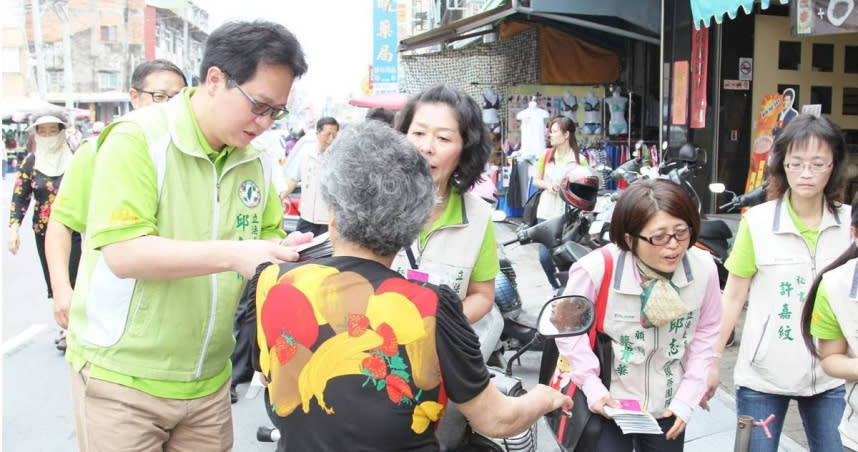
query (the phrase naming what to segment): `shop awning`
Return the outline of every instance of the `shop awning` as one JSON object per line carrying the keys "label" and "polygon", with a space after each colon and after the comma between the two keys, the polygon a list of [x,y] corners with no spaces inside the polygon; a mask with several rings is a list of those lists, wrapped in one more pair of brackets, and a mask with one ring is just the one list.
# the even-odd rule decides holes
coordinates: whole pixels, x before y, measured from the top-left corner
{"label": "shop awning", "polygon": [[400,41],[400,51],[407,51],[429,46],[444,42],[450,42],[469,37],[471,32],[487,25],[492,25],[503,20],[508,17],[517,13],[513,6],[508,2],[498,7],[460,20],[453,23],[438,27],[423,33],[409,37]]}
{"label": "shop awning", "polygon": [[349,100],[349,104],[354,106],[368,108],[385,108],[391,110],[399,110],[404,107],[409,97],[405,94],[399,93],[385,93],[368,96],[363,95],[354,97]]}
{"label": "shop awning", "polygon": [[[636,0],[633,8],[624,0],[612,0],[561,2],[553,2],[564,7],[539,9],[535,7],[523,7],[519,1],[510,0],[497,7],[483,12],[405,39],[400,41],[399,51],[404,52],[442,43],[449,43],[487,33],[497,24],[508,19],[535,22],[550,22],[597,31],[659,45],[658,32],[645,25],[651,21],[641,20],[641,11],[660,11],[660,0]],[[629,14],[624,16],[623,11]]]}
{"label": "shop awning", "polygon": [[[66,114],[64,106],[54,104],[34,98],[24,97],[12,97],[0,99],[0,119],[7,120],[12,120],[19,122],[34,114],[52,114],[62,116]],[[71,113],[76,118],[86,117],[90,115],[88,110],[73,108]]]}
{"label": "shop awning", "polygon": [[[739,7],[743,8],[746,14],[750,14],[753,10],[755,0],[690,0],[691,7],[695,28],[699,29],[702,21],[703,27],[709,27],[711,18],[718,24],[722,23],[723,17],[726,13],[731,20],[736,17]],[[762,9],[768,9],[771,0],[758,0]],[[775,0],[782,4],[787,4],[789,0]]]}

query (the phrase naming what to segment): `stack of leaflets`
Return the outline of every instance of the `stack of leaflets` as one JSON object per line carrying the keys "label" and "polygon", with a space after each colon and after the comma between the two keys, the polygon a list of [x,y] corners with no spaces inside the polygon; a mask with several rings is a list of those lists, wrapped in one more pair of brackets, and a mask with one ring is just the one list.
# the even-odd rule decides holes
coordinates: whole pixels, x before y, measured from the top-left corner
{"label": "stack of leaflets", "polygon": [[319,258],[328,257],[333,254],[333,249],[330,241],[328,231],[315,237],[310,241],[295,247],[299,254],[298,262],[302,262]]}
{"label": "stack of leaflets", "polygon": [[604,407],[605,413],[609,415],[621,429],[624,434],[664,434],[664,433],[654,417],[648,412],[642,410],[639,404],[636,400],[619,400],[622,408],[614,408],[607,406]]}

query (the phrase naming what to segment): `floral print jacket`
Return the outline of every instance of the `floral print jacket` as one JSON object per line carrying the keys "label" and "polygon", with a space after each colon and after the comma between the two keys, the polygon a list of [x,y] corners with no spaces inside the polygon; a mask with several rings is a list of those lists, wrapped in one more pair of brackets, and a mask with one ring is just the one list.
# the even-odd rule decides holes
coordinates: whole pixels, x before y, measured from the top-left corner
{"label": "floral print jacket", "polygon": [[17,172],[15,185],[13,191],[10,212],[10,225],[21,224],[30,205],[31,198],[35,200],[34,205],[33,228],[37,235],[45,235],[51,211],[51,206],[57,194],[63,176],[49,177],[34,169],[35,157],[31,152],[25,159]]}
{"label": "floral print jacket", "polygon": [[239,321],[256,348],[250,359],[266,379],[268,413],[288,443],[279,445],[278,450],[380,450],[439,451],[434,425],[442,417],[447,400],[463,403],[478,395],[488,384],[489,376],[479,350],[479,341],[468,324],[457,295],[452,289],[410,282],[378,262],[347,256],[335,256],[297,264],[289,263],[260,266],[256,275],[248,284],[241,304],[248,309]]}

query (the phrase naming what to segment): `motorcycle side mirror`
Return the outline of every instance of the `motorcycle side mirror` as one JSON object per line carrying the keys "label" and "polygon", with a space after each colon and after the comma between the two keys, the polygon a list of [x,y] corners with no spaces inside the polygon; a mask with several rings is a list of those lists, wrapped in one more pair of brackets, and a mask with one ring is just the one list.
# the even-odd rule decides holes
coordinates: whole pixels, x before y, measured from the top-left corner
{"label": "motorcycle side mirror", "polygon": [[501,210],[494,210],[491,215],[491,220],[494,222],[502,222],[506,220],[507,216],[506,212],[505,212]]}
{"label": "motorcycle side mirror", "polygon": [[583,296],[573,295],[571,296],[562,296],[553,298],[546,303],[541,310],[537,323],[537,329],[540,335],[550,338],[582,335],[589,331],[595,321],[595,307],[591,300]]}
{"label": "motorcycle side mirror", "polygon": [[715,194],[720,194],[725,192],[726,188],[725,184],[721,183],[713,183],[709,184],[709,191]]}

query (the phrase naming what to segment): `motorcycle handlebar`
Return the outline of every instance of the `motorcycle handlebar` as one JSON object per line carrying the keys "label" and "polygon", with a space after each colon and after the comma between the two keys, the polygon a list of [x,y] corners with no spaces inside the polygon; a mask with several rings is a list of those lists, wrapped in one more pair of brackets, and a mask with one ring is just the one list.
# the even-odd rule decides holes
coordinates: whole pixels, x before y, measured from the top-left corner
{"label": "motorcycle handlebar", "polygon": [[766,200],[767,192],[766,193],[767,184],[761,185],[763,186],[758,187],[751,191],[744,194],[735,196],[731,201],[719,207],[719,210],[731,210],[737,208],[754,206],[760,204]]}
{"label": "motorcycle handlebar", "polygon": [[615,180],[625,179],[626,181],[630,183],[637,179],[642,163],[640,158],[634,158],[624,163],[615,169],[610,173],[610,177]]}

